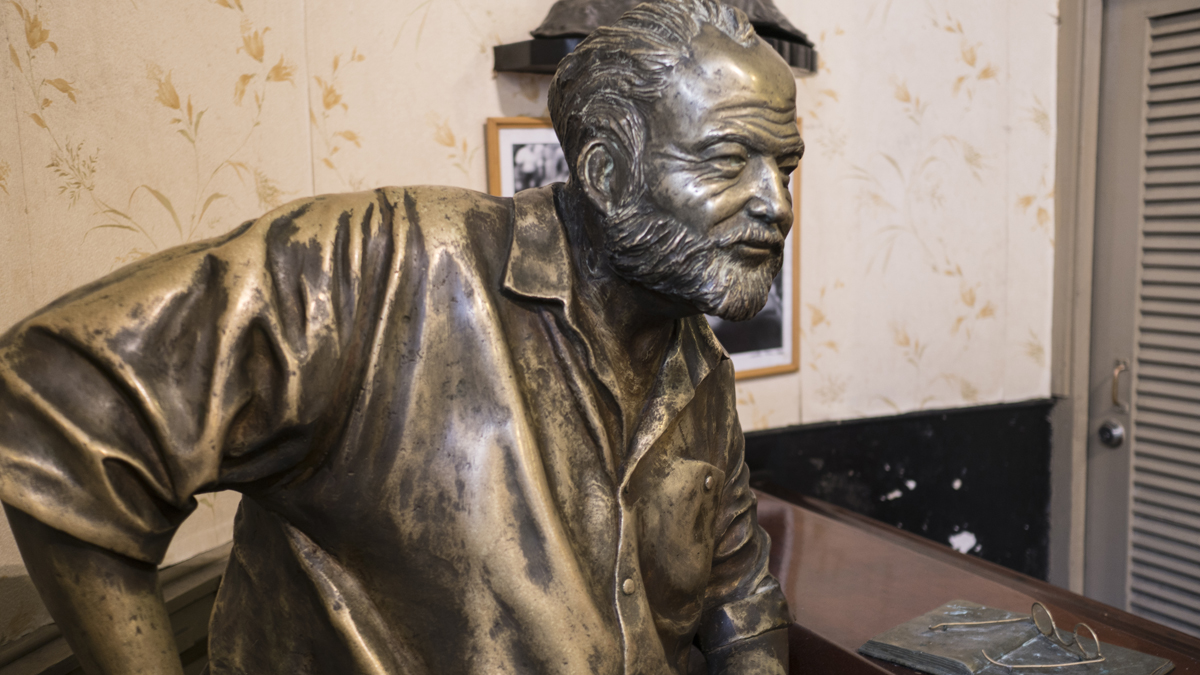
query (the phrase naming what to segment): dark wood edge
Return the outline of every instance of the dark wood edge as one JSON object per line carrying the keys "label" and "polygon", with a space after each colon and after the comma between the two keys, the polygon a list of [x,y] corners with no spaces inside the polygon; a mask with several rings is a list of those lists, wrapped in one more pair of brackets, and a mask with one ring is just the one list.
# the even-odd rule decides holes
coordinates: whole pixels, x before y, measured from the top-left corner
{"label": "dark wood edge", "polygon": [[891,675],[892,672],[878,662],[846,649],[804,626],[793,622],[788,628],[789,652],[789,673],[837,673],[841,675]]}
{"label": "dark wood edge", "polygon": [[948,546],[924,538],[827,502],[804,496],[765,480],[754,480],[751,486],[758,491],[856,528],[933,559],[1009,587],[1037,599],[1045,604],[1060,607],[1068,611],[1074,606],[1104,619],[1105,626],[1200,659],[1200,640],[1169,627],[1162,625],[985,560],[957,552]]}

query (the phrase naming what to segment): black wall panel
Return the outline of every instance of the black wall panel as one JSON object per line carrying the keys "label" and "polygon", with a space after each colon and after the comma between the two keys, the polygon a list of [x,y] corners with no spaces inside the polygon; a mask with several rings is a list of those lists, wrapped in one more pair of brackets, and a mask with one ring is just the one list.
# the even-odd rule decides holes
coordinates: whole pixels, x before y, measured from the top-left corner
{"label": "black wall panel", "polygon": [[1045,580],[1047,570],[1050,486],[1050,399],[1031,402],[918,413],[892,417],[799,426],[748,433],[746,458],[756,480],[767,480],[794,491],[850,509],[945,544],[953,543],[984,559]]}

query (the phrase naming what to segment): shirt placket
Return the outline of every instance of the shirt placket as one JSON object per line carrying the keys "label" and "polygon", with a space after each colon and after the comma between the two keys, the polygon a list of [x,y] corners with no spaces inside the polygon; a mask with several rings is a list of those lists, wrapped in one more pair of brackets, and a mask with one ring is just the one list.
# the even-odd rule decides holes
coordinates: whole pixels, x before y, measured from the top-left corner
{"label": "shirt placket", "polygon": [[[639,558],[636,508],[638,497],[631,489],[630,481],[641,458],[645,456],[664,428],[660,425],[652,425],[648,428],[640,428],[631,443],[630,460],[618,476],[617,501],[619,506],[617,551],[612,578],[612,589],[623,649],[624,673],[628,675],[666,673],[666,664],[653,622],[653,616],[643,585]],[[599,385],[613,391],[612,376],[607,369],[600,366],[584,332],[580,328],[568,304],[563,312],[564,324],[578,338],[588,371]],[[656,391],[653,397],[658,402],[662,397],[662,391]],[[600,430],[603,445],[607,446],[607,436]],[[648,408],[658,408],[652,403]]]}
{"label": "shirt placket", "polygon": [[656,633],[653,629],[653,618],[644,588],[638,553],[637,518],[634,509],[637,499],[632,497],[629,485],[632,470],[626,473],[619,492],[620,513],[619,542],[613,585],[618,619],[623,641],[624,672],[629,675],[662,671],[653,666],[662,662],[661,646],[657,644]]}
{"label": "shirt placket", "polygon": [[632,489],[631,482],[641,461],[653,452],[665,432],[690,403],[695,392],[695,385],[681,355],[682,347],[681,335],[677,331],[667,352],[662,373],[643,415],[642,422],[632,441],[630,458],[621,476],[618,496],[620,507],[619,544],[614,577],[615,598],[624,647],[625,669],[627,675],[671,672],[657,634],[654,619],[644,587],[638,547],[638,520],[636,508],[640,496]]}

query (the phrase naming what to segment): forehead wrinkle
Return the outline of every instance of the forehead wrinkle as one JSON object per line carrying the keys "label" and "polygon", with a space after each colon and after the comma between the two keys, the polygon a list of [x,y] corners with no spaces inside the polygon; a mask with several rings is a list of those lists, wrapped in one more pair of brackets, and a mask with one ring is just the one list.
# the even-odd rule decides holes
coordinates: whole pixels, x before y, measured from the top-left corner
{"label": "forehead wrinkle", "polygon": [[796,117],[793,111],[774,115],[763,115],[761,110],[755,109],[746,109],[738,112],[732,112],[717,110],[710,110],[704,117],[712,124],[716,126],[730,123],[775,126],[796,126]]}
{"label": "forehead wrinkle", "polygon": [[749,101],[737,99],[743,97],[728,97],[711,106],[710,111],[743,110],[747,113],[768,113],[793,118],[795,117],[795,106],[793,101],[787,101],[777,106],[761,98],[755,97]]}
{"label": "forehead wrinkle", "polygon": [[794,108],[782,110],[772,110],[757,106],[733,106],[721,108],[711,108],[701,117],[715,128],[719,128],[727,125],[761,127],[790,127],[794,129],[796,125],[796,116]]}
{"label": "forehead wrinkle", "polygon": [[701,135],[701,142],[707,145],[725,138],[736,139],[744,139],[754,144],[760,144],[764,139],[769,147],[777,147],[798,148],[802,142],[796,126],[794,117],[788,117],[786,122],[777,122],[773,120],[764,120],[757,116],[746,116],[722,120],[713,125]]}

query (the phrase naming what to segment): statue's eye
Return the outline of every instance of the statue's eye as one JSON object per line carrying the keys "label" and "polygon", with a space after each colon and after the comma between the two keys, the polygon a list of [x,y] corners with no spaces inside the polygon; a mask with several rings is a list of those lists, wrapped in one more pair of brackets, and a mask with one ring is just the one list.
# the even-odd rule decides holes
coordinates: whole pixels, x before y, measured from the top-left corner
{"label": "statue's eye", "polygon": [[735,174],[742,170],[747,163],[745,157],[738,154],[722,154],[710,158],[709,163],[720,172]]}
{"label": "statue's eye", "polygon": [[793,173],[798,167],[799,160],[795,157],[787,157],[777,160],[778,169],[784,174],[789,175]]}

